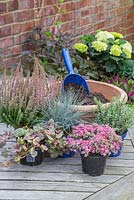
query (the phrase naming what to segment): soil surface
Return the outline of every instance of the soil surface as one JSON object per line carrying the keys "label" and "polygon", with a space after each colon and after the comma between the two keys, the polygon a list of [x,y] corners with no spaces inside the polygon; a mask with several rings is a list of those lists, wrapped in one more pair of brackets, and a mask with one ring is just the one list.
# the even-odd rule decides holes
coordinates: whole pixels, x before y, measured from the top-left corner
{"label": "soil surface", "polygon": [[94,99],[95,98],[104,104],[109,102],[109,100],[104,97],[101,93],[90,93],[90,95],[88,95],[83,86],[78,85],[74,83],[70,83],[64,86],[65,90],[65,91],[69,91],[76,94],[77,96],[78,94],[78,102],[82,102],[82,105],[96,105],[96,103]]}

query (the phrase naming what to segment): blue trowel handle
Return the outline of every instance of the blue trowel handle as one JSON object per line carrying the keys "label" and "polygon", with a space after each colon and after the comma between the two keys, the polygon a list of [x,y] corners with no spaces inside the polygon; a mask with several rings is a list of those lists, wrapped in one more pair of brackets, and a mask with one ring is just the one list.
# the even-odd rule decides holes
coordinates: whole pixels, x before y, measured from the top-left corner
{"label": "blue trowel handle", "polygon": [[62,56],[64,60],[65,65],[68,72],[68,74],[74,74],[74,72],[71,60],[68,49],[67,48],[63,48],[62,51]]}

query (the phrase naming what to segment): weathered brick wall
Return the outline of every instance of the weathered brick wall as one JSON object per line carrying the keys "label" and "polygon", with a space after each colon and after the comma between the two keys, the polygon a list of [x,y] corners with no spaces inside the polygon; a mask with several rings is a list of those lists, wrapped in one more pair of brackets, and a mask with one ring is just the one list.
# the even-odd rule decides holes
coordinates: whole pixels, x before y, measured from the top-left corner
{"label": "weathered brick wall", "polygon": [[[22,50],[23,44],[30,35],[33,28],[37,25],[41,25],[45,29],[50,28],[55,18],[55,14],[58,12],[54,4],[59,0],[0,0],[0,53],[2,57],[3,62],[1,62],[1,66],[4,65],[12,65],[18,61],[18,57]],[[85,33],[89,33],[93,32],[98,29],[102,29],[121,32],[126,35],[126,38],[130,41],[134,40],[134,0],[66,0],[62,7],[66,10],[66,13],[60,15],[59,18],[64,22],[60,29],[64,32],[70,32],[77,36]],[[56,18],[59,16],[57,14]]]}

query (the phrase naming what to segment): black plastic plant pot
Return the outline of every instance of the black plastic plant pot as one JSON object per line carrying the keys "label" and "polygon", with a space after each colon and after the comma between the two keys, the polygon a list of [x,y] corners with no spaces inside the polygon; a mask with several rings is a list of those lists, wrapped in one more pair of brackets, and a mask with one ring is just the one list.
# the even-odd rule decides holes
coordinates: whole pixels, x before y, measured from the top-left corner
{"label": "black plastic plant pot", "polygon": [[106,155],[105,157],[101,156],[96,156],[92,155],[87,157],[84,157],[82,154],[81,156],[82,164],[82,168],[83,172],[84,172],[90,175],[91,176],[99,176],[103,174],[104,172],[105,167],[106,163]]}
{"label": "black plastic plant pot", "polygon": [[30,166],[35,166],[41,164],[43,162],[44,154],[41,150],[42,149],[36,149],[37,152],[37,156],[36,157],[32,157],[31,154],[28,154],[27,156],[20,160],[20,164]]}

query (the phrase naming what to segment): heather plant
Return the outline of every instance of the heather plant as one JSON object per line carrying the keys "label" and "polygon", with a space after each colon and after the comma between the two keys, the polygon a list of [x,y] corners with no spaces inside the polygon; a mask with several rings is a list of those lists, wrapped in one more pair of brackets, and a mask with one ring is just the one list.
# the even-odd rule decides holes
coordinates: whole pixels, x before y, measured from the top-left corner
{"label": "heather plant", "polygon": [[74,48],[79,55],[84,59],[93,61],[95,65],[97,65],[98,70],[102,70],[100,71],[107,75],[110,73],[118,74],[122,75],[126,77],[133,78],[134,76],[134,62],[131,58],[132,54],[132,45],[126,40],[125,40],[123,35],[119,33],[115,32],[101,31],[99,31],[95,34],[87,35],[83,35],[81,38],[83,43],[78,43],[74,44]]}
{"label": "heather plant", "polygon": [[67,141],[69,146],[73,149],[78,149],[81,155],[82,155],[85,157],[94,155],[98,155],[103,156],[110,155],[111,152],[116,153],[117,153],[120,148],[122,144],[122,142],[121,137],[116,134],[114,130],[110,126],[106,125],[90,124],[80,124],[78,125],[73,127],[72,134],[67,137]]}
{"label": "heather plant", "polygon": [[47,102],[47,106],[44,108],[42,108],[42,113],[44,117],[44,120],[42,117],[42,121],[47,121],[45,120],[53,119],[58,126],[62,127],[63,131],[68,132],[66,131],[70,131],[71,127],[76,124],[77,124],[81,121],[81,117],[84,113],[80,111],[74,110],[74,108],[73,107],[78,104],[81,105],[82,105],[83,102],[80,99],[80,97],[78,93],[77,95],[70,92],[65,92],[67,93],[61,94],[55,98],[50,101]]}
{"label": "heather plant", "polygon": [[133,108],[126,104],[122,104],[124,103],[118,99],[113,99],[110,103],[110,105],[109,106],[104,108],[102,104],[98,101],[96,101],[97,107],[98,105],[97,115],[94,122],[98,124],[106,124],[110,126],[115,129],[116,133],[119,135],[120,135],[126,132],[128,128],[130,128],[134,126],[134,112]]}
{"label": "heather plant", "polygon": [[16,128],[23,126],[27,126],[30,127],[37,123],[37,119],[40,118],[40,114],[38,111],[39,107],[44,106],[48,100],[49,99],[53,98],[58,93],[59,89],[59,84],[57,80],[53,78],[46,78],[44,70],[42,68],[39,63],[37,59],[35,59],[34,70],[31,77],[29,74],[26,78],[25,76],[24,78],[22,69],[19,65],[15,72],[15,73],[10,76],[6,76],[6,75],[3,76],[1,85],[0,94],[1,98],[0,99],[0,121]]}

